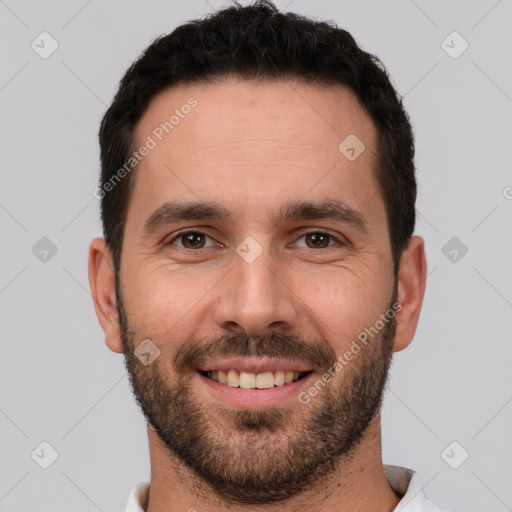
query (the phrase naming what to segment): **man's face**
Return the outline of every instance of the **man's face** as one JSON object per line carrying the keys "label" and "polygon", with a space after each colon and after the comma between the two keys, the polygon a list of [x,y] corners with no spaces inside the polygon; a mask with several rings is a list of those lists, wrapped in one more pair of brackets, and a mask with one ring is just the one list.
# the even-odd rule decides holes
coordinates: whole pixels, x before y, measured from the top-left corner
{"label": "man's face", "polygon": [[[384,205],[374,174],[377,131],[350,91],[340,87],[299,86],[293,83],[227,81],[206,87],[184,86],[170,88],[154,98],[135,130],[135,149],[145,144],[149,135],[157,144],[138,165],[127,218],[120,271],[116,290],[121,336],[134,391],[148,421],[174,456],[192,470],[222,498],[233,503],[267,503],[288,498],[314,484],[348,458],[378,410],[392,352],[395,321],[387,321],[363,347],[357,335],[374,325],[397,299]],[[185,218],[161,214],[156,222],[147,222],[163,204],[213,203],[226,214],[220,219],[210,207]],[[154,131],[192,97],[198,102],[193,109],[181,109],[180,121],[159,141]],[[147,338],[161,351],[151,365],[145,365],[132,351]],[[342,152],[337,147],[353,133],[366,147],[354,161],[350,150]],[[354,339],[362,349],[338,370],[333,364],[351,348]],[[332,216],[317,206],[343,202],[344,215]],[[300,372],[298,380],[283,384],[293,370]],[[315,384],[317,390],[308,402],[304,397]],[[321,378],[331,368],[331,379]],[[192,233],[178,235],[189,227]]]}

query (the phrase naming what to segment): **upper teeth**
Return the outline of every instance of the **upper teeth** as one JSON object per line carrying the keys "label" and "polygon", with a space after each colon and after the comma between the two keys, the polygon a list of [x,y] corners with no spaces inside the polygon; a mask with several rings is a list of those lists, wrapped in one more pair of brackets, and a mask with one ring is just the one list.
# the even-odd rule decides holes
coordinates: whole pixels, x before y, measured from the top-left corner
{"label": "upper teeth", "polygon": [[239,372],[235,370],[224,371],[220,370],[207,371],[208,377],[223,384],[233,387],[265,389],[290,383],[297,380],[305,372],[284,371],[266,372],[257,374],[243,371]]}

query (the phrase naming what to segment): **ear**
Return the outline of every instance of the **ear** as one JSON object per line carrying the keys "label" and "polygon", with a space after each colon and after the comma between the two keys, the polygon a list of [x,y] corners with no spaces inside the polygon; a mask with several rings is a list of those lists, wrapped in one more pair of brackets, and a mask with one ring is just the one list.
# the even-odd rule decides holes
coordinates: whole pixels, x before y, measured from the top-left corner
{"label": "ear", "polygon": [[397,352],[407,347],[411,342],[414,336],[418,322],[425,291],[427,267],[424,246],[424,241],[422,237],[418,236],[412,236],[407,247],[402,254],[398,276],[398,301],[401,306],[401,310],[397,313],[397,327],[393,349]]}
{"label": "ear", "polygon": [[123,350],[120,334],[116,301],[113,259],[110,251],[104,239],[102,238],[96,238],[91,242],[89,250],[89,260],[88,267],[89,281],[94,303],[95,310],[99,321],[105,333],[105,340],[108,347],[113,351],[121,354]]}

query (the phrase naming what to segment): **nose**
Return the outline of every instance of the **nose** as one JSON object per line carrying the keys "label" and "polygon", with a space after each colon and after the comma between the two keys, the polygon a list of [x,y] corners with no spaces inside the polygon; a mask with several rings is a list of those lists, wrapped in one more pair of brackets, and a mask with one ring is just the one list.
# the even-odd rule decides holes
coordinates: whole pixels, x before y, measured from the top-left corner
{"label": "nose", "polygon": [[238,253],[233,255],[232,268],[220,283],[217,289],[218,295],[214,316],[216,324],[223,330],[231,332],[244,332],[250,336],[261,336],[276,329],[282,332],[290,332],[297,324],[297,311],[296,296],[287,282],[285,272],[279,270],[279,266],[273,258],[268,248],[263,248],[262,253],[252,262],[245,261]]}

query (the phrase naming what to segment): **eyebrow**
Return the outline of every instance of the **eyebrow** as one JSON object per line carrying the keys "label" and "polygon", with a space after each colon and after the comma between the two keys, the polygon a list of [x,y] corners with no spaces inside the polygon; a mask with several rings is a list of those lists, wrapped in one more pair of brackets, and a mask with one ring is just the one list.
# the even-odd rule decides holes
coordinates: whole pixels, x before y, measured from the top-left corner
{"label": "eyebrow", "polygon": [[[366,235],[370,232],[368,223],[361,212],[349,206],[341,200],[332,199],[319,202],[305,202],[293,200],[282,204],[277,212],[270,212],[268,216],[270,223],[274,225],[291,221],[312,220],[322,219],[335,221],[352,225]],[[196,202],[165,202],[146,219],[142,231],[143,236],[148,237],[152,235],[161,228],[181,220],[205,220],[212,219],[227,222],[232,216],[230,210],[220,203],[213,201],[200,201]]]}

